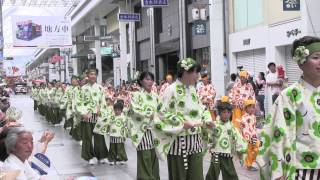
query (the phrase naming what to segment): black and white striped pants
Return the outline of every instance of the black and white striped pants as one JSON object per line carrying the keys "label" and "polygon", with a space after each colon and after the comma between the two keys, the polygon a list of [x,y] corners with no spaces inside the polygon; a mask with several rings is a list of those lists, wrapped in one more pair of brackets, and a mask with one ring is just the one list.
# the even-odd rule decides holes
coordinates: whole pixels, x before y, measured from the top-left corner
{"label": "black and white striped pants", "polygon": [[196,134],[195,135],[179,136],[176,138],[171,146],[169,153],[169,155],[177,155],[181,156],[182,155],[184,163],[184,166],[187,171],[188,167],[188,160],[187,156],[193,154],[202,152],[203,146],[202,139],[200,135]]}
{"label": "black and white striped pants", "polygon": [[124,143],[125,142],[125,138],[122,137],[118,137],[110,136],[110,143],[116,143],[114,144]]}
{"label": "black and white striped pants", "polygon": [[296,170],[296,175],[295,180],[320,180],[320,169],[302,169],[298,170],[300,169]]}
{"label": "black and white striped pants", "polygon": [[202,138],[200,135],[196,134],[195,135],[179,136],[176,138],[171,146],[169,153],[171,155],[181,155],[186,154],[184,155],[189,155],[197,153],[202,152],[203,148]]}
{"label": "black and white striped pants", "polygon": [[147,129],[149,130],[146,130],[142,139],[140,143],[137,148],[137,151],[145,150],[149,150],[154,148],[153,136],[152,135],[151,130]]}

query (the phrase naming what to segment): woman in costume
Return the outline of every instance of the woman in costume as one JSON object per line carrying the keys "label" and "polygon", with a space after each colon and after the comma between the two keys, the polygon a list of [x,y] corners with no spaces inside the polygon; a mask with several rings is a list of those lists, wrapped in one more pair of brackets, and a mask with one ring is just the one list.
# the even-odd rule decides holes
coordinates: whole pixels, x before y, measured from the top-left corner
{"label": "woman in costume", "polygon": [[200,66],[196,61],[190,58],[179,60],[178,63],[178,79],[166,89],[161,100],[162,104],[159,105],[159,115],[156,119],[155,128],[156,137],[155,144],[162,158],[167,158],[168,163],[169,179],[172,180],[192,180],[196,179],[203,180],[203,154],[207,137],[203,128],[207,124],[212,123],[210,112],[206,110],[200,101],[195,88],[195,84],[198,79],[198,75],[200,71]]}
{"label": "woman in costume", "polygon": [[[297,63],[303,74],[299,81],[290,86],[281,92],[274,104],[271,113],[267,118],[265,131],[261,133],[263,145],[259,150],[259,154],[262,159],[259,158],[259,163],[262,167],[262,173],[264,179],[281,180],[287,179],[306,180],[320,179],[320,88],[320,38],[305,36],[293,42],[292,54],[293,58]],[[270,161],[271,167],[268,166]],[[266,176],[271,174],[271,177]],[[263,171],[269,169],[269,171]]]}
{"label": "woman in costume", "polygon": [[130,117],[129,124],[129,131],[131,139],[137,151],[137,179],[140,180],[150,179],[155,180],[160,180],[159,171],[159,164],[157,156],[155,151],[154,144],[153,126],[154,118],[157,109],[158,103],[158,95],[152,91],[152,87],[154,83],[154,75],[149,72],[143,72],[138,79],[138,83],[142,89],[132,93],[131,105],[130,109],[128,113]]}

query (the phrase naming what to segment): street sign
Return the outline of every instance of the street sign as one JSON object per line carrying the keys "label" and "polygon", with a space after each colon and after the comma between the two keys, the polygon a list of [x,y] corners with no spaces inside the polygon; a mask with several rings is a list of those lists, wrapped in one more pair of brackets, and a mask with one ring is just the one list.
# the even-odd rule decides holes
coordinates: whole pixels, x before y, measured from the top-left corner
{"label": "street sign", "polygon": [[200,22],[195,22],[193,25],[193,29],[194,35],[206,35],[206,22],[198,21]]}
{"label": "street sign", "polygon": [[142,7],[159,7],[168,6],[168,0],[142,0],[141,3],[142,3]]}
{"label": "street sign", "polygon": [[99,37],[97,36],[84,36],[83,40],[86,42],[91,42],[97,40],[99,40]]}
{"label": "street sign", "polygon": [[111,55],[113,51],[113,49],[109,47],[102,47],[101,50],[101,55]]}
{"label": "street sign", "polygon": [[131,22],[140,21],[140,14],[138,13],[119,13],[118,16],[118,20],[120,21]]}
{"label": "street sign", "polygon": [[283,11],[300,11],[300,0],[283,0]]}

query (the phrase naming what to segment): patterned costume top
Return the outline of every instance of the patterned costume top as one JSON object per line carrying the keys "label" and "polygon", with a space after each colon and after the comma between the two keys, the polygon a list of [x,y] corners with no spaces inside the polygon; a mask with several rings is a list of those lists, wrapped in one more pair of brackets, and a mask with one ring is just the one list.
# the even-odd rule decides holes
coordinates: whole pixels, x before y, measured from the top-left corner
{"label": "patterned costume top", "polygon": [[162,103],[164,104],[159,104],[159,108],[158,116],[155,120],[155,130],[156,136],[155,141],[155,145],[161,156],[163,159],[168,154],[171,146],[175,139],[179,136],[183,136],[194,135],[198,134],[203,135],[202,139],[207,140],[208,138],[208,133],[200,126],[192,128],[187,130],[183,128],[185,120],[191,121],[195,123],[204,123],[212,120],[209,111],[207,111],[200,101],[194,86],[186,87],[181,81],[177,80],[167,88],[163,96]]}
{"label": "patterned costume top", "polygon": [[135,147],[138,147],[143,137],[145,132],[149,129],[152,130],[153,126],[153,122],[154,116],[157,110],[158,102],[158,96],[156,93],[152,92],[149,93],[144,90],[139,90],[141,91],[134,92],[132,93],[131,106],[130,105],[128,114],[130,118],[129,123],[129,130],[130,136]]}
{"label": "patterned costume top", "polygon": [[247,142],[251,142],[256,140],[257,139],[256,124],[256,117],[255,115],[251,115],[247,113],[246,113],[239,119],[240,123],[240,127],[243,138],[244,137]]}
{"label": "patterned costume top", "polygon": [[166,89],[166,88],[170,86],[170,84],[166,82],[167,83],[164,83],[161,87],[159,92],[159,96],[162,97]]}
{"label": "patterned costume top", "polygon": [[241,153],[245,153],[247,149],[247,143],[238,130],[232,125],[230,121],[224,122],[221,121],[219,115],[216,120],[217,121],[214,121],[215,128],[213,131],[212,142],[214,142],[210,144],[211,149],[209,150],[213,153],[221,153],[234,154],[234,155],[239,152]]}
{"label": "patterned costume top", "polygon": [[[271,179],[274,179],[283,176],[287,179],[295,179],[295,175],[296,169],[320,169],[320,87],[316,88],[301,79],[300,81],[283,90],[277,99],[272,109],[272,113],[266,118],[266,127],[261,134],[263,145],[260,149],[258,159],[259,165],[263,167],[265,171],[261,171],[266,179],[271,173]],[[270,161],[271,163],[271,170],[267,168]]]}
{"label": "patterned costume top", "polygon": [[81,95],[77,97],[77,103],[76,110],[82,115],[86,115],[91,113],[96,114],[99,112],[103,111],[103,109],[107,108],[106,104],[104,91],[102,86],[96,83],[95,82],[92,86],[90,83],[88,83],[82,87],[81,90]]}
{"label": "patterned costume top", "polygon": [[234,106],[238,108],[243,109],[244,107],[244,101],[248,99],[254,99],[255,101],[255,94],[252,86],[250,83],[242,84],[241,83],[239,79],[238,79],[231,90],[230,94],[229,95],[230,99],[230,103]]}
{"label": "patterned costume top", "polygon": [[202,103],[207,106],[209,110],[213,110],[214,109],[214,105],[215,101],[214,101],[216,94],[216,92],[213,86],[214,85],[209,84],[201,86],[198,90],[198,95]]}

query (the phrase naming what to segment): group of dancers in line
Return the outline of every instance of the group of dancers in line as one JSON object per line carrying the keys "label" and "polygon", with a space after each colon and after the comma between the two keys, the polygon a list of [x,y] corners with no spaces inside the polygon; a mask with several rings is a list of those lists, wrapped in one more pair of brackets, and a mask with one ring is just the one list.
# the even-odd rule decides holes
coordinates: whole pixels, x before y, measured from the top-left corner
{"label": "group of dancers in line", "polygon": [[[87,69],[85,77],[72,77],[72,81],[70,86],[65,87],[59,83],[48,83],[48,86],[35,87],[32,91],[32,96],[35,101],[35,108],[53,124],[61,123],[62,115],[66,115],[65,127],[71,127],[70,134],[77,140],[82,140],[81,157],[91,164],[112,162],[109,164],[121,163],[128,160],[124,143],[127,138],[131,139],[137,151],[137,179],[160,179],[158,159],[166,160],[170,180],[183,179],[218,179],[221,171],[224,180],[239,179],[233,163],[233,157],[238,155],[243,166],[255,172],[258,164],[263,179],[293,179],[303,177],[308,173],[316,174],[319,179],[320,154],[319,139],[320,116],[319,111],[320,98],[319,85],[320,73],[318,69],[320,56],[320,39],[313,37],[304,37],[294,41],[292,55],[304,73],[300,81],[282,91],[276,101],[270,114],[265,119],[265,125],[261,134],[257,133],[255,112],[256,101],[254,92],[251,85],[248,81],[248,72],[242,70],[228,95],[215,98],[216,94],[207,74],[201,77],[202,82],[201,86],[196,86],[201,68],[197,62],[191,58],[181,59],[177,64],[178,69],[175,82],[171,75],[167,76],[166,82],[157,87],[154,82],[154,75],[149,72],[142,72],[134,83],[127,87],[123,86],[116,93],[110,85],[103,86],[96,83],[96,78],[98,73],[96,69]],[[211,165],[205,177],[203,173],[203,158],[207,152],[211,154]],[[317,176],[312,174],[310,179]]]}

